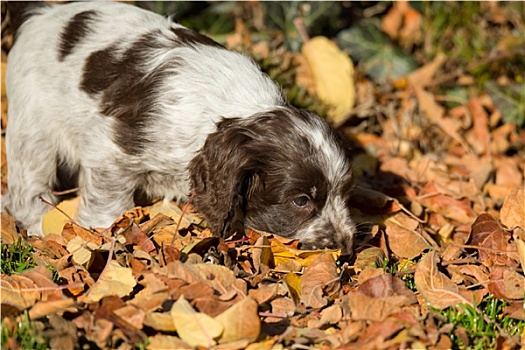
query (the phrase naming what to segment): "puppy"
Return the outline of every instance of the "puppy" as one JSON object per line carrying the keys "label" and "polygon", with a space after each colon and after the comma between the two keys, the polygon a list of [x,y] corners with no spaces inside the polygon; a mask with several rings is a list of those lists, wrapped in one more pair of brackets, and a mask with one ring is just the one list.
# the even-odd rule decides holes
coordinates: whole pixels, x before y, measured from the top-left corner
{"label": "puppy", "polygon": [[302,248],[341,247],[345,253],[351,253],[355,229],[346,204],[352,183],[350,162],[333,131],[320,117],[289,105],[278,87],[249,59],[241,54],[227,50],[209,38],[153,13],[126,4],[81,2],[62,5],[45,5],[30,9],[13,17],[16,28],[15,43],[9,55],[6,82],[9,106],[6,145],[8,164],[8,192],[4,198],[4,206],[31,235],[42,235],[41,220],[49,208],[38,197],[57,203],[53,193],[63,173],[74,174],[77,179],[81,200],[76,220],[85,227],[109,227],[118,215],[134,206],[134,194],[140,192],[148,197],[186,200],[191,191],[195,191],[194,208],[204,214],[214,234],[227,237],[248,227],[298,239]]}

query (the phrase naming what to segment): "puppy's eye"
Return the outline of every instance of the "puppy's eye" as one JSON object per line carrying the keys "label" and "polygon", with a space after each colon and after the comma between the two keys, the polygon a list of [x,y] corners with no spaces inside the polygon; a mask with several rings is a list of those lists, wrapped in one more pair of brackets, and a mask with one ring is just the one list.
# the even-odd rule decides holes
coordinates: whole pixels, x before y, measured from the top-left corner
{"label": "puppy's eye", "polygon": [[309,197],[305,195],[303,195],[296,198],[292,201],[295,206],[301,208],[305,207],[308,203],[309,201]]}

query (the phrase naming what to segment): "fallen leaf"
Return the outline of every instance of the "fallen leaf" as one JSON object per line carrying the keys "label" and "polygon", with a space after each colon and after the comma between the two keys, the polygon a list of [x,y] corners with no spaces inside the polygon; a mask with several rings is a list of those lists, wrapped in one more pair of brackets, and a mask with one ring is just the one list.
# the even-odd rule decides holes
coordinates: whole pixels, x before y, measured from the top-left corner
{"label": "fallen leaf", "polygon": [[258,304],[254,299],[247,297],[235,304],[219,315],[215,317],[215,320],[222,324],[224,331],[219,339],[219,343],[227,343],[245,339],[251,342],[255,341],[259,335],[261,326],[258,314]]}
{"label": "fallen leaf", "polygon": [[487,152],[490,142],[490,138],[488,114],[484,110],[479,98],[472,98],[467,102],[467,106],[470,112],[472,118],[473,124],[472,131],[467,135],[467,139],[470,144],[477,154],[483,154]]}
{"label": "fallen leaf", "polygon": [[94,250],[98,249],[100,246],[96,244],[91,242],[87,242],[80,237],[81,236],[77,236],[70,240],[67,245],[67,250],[73,255],[73,259],[76,263],[88,268],[91,264],[93,258],[93,254]]}
{"label": "fallen leaf", "polygon": [[271,248],[275,265],[286,263],[291,260],[305,267],[310,265],[317,257],[326,252],[331,253],[335,261],[340,255],[342,250],[338,249],[330,250],[331,249],[316,250],[299,250],[284,243],[287,241],[292,241],[296,242],[298,241],[284,238],[277,236],[270,239]]}
{"label": "fallen leaf", "polygon": [[51,272],[43,266],[39,266],[25,271],[20,274],[2,277],[0,280],[0,296],[2,305],[7,305],[15,307],[19,310],[23,310],[32,306],[38,301],[43,301],[62,300],[63,296],[60,289],[51,279]]}
{"label": "fallen leaf", "polygon": [[504,281],[504,286],[506,298],[511,299],[520,300],[518,299],[523,299],[524,295],[525,287],[525,277],[517,272],[512,270],[506,270],[503,275]]}
{"label": "fallen leaf", "polygon": [[[74,219],[78,206],[80,202],[80,197],[77,197],[60,202],[57,206],[45,214],[42,223],[42,228],[45,235],[52,234],[61,234],[63,228],[65,224],[71,222],[70,218]],[[67,215],[63,214],[66,213]]]}
{"label": "fallen leaf", "polygon": [[423,257],[416,267],[415,276],[415,281],[416,287],[426,301],[432,306],[441,310],[454,305],[461,303],[471,304],[473,299],[469,292],[465,289],[461,290],[459,286],[452,281],[438,269],[438,260],[437,252],[431,251]]}
{"label": "fallen leaf", "polygon": [[144,321],[144,325],[152,328],[159,331],[172,332],[176,331],[176,329],[171,314],[158,312],[151,312],[146,314]]}
{"label": "fallen leaf", "polygon": [[130,268],[120,266],[120,264],[116,261],[112,260],[108,264],[97,281],[89,290],[83,302],[90,303],[96,302],[107,296],[115,296],[123,297],[129,295],[137,283]]}
{"label": "fallen leaf", "polygon": [[174,336],[165,335],[158,333],[148,338],[148,344],[146,345],[146,349],[153,350],[161,349],[166,350],[191,350],[195,347],[188,344],[179,338]]}
{"label": "fallen leaf", "polygon": [[35,304],[40,297],[40,294],[36,285],[31,279],[21,275],[13,275],[0,278],[0,286],[1,294],[0,296],[2,305],[7,305],[12,306],[21,311]]}
{"label": "fallen leaf", "polygon": [[211,347],[217,344],[215,339],[220,337],[224,330],[222,324],[206,314],[196,312],[182,295],[173,305],[170,312],[174,324],[178,334],[181,339],[192,347]]}
{"label": "fallen leaf", "polygon": [[422,15],[411,7],[407,1],[400,1],[392,3],[394,4],[382,19],[381,24],[381,29],[392,38],[395,39],[399,38],[403,42],[413,42],[419,38],[421,29]]}
{"label": "fallen leaf", "polygon": [[504,232],[496,220],[489,214],[483,213],[476,219],[472,226],[470,245],[479,246],[479,261],[484,265],[491,268],[493,265],[516,266],[517,262],[512,259],[515,255],[507,254],[509,248],[509,244],[510,235]]}
{"label": "fallen leaf", "polygon": [[340,305],[335,304],[328,307],[321,312],[321,318],[318,320],[312,320],[308,322],[308,328],[319,328],[326,325],[331,324],[336,324],[340,322],[343,316],[342,310]]}
{"label": "fallen leaf", "polygon": [[525,230],[520,229],[516,229],[514,236],[513,234],[514,241],[516,245],[516,249],[519,257],[519,259],[522,269],[525,269],[525,240],[519,237],[525,237]]}
{"label": "fallen leaf", "polygon": [[319,36],[311,39],[302,45],[301,52],[308,62],[314,81],[315,88],[317,96],[324,102],[331,107],[328,112],[329,120],[335,124],[340,125],[345,121],[353,107],[355,102],[355,89],[353,76],[354,72],[354,67],[352,62],[348,55],[339,49],[336,44],[325,37]]}
{"label": "fallen leaf", "polygon": [[233,272],[224,266],[204,263],[189,264],[185,264],[179,261],[175,261],[165,266],[162,270],[165,273],[169,276],[177,278],[186,281],[187,283],[204,282],[221,294],[223,294],[231,290],[233,287],[235,279]]}
{"label": "fallen leaf", "polygon": [[[438,53],[434,59],[430,62],[419,68],[410,73],[407,77],[413,87],[414,86],[420,87],[422,88],[428,85],[433,81],[434,77],[443,64],[448,60],[446,55],[442,53]],[[439,109],[439,114],[441,114],[441,109]]]}
{"label": "fallen leaf", "polygon": [[385,221],[386,227],[385,231],[390,249],[399,257],[411,259],[421,254],[424,250],[428,249],[432,246],[424,239],[420,233],[416,232],[416,228],[419,226],[419,222],[403,213],[399,212]]}
{"label": "fallen leaf", "polygon": [[517,226],[525,230],[525,187],[515,187],[507,196],[504,201],[503,205],[500,212],[500,219],[503,225],[510,229],[511,229]]}
{"label": "fallen leaf", "polygon": [[152,206],[149,214],[152,219],[159,214],[162,214],[169,217],[173,220],[178,224],[181,219],[179,229],[186,229],[190,226],[191,222],[184,216],[181,221],[182,210],[176,205],[167,200],[162,201],[157,203]]}
{"label": "fallen leaf", "polygon": [[368,267],[381,267],[386,257],[384,251],[380,248],[375,247],[371,247],[363,250],[357,254],[356,259],[354,265],[357,269],[361,271]]}
{"label": "fallen leaf", "polygon": [[329,299],[335,296],[338,292],[340,288],[340,281],[334,258],[331,253],[323,253],[314,260],[311,265],[306,268],[301,281],[301,301],[308,307],[319,308],[327,305]]}
{"label": "fallen leaf", "polygon": [[253,262],[256,272],[260,272],[261,265],[272,266],[274,265],[273,257],[271,249],[270,243],[267,236],[261,236],[255,243],[253,246],[253,253],[252,258]]}
{"label": "fallen leaf", "polygon": [[48,315],[65,310],[66,309],[75,305],[75,300],[72,298],[65,298],[65,299],[42,301],[37,302],[29,311],[29,315],[30,319],[35,320]]}
{"label": "fallen leaf", "polygon": [[284,284],[285,284],[288,289],[290,297],[291,297],[294,302],[295,305],[298,305],[300,300],[301,300],[301,288],[302,276],[296,273],[287,273],[283,279]]}
{"label": "fallen leaf", "polygon": [[20,236],[17,230],[16,225],[16,221],[13,217],[6,213],[7,212],[1,211],[1,228],[0,226],[1,233],[1,240],[2,244],[6,244],[10,245],[16,242]]}

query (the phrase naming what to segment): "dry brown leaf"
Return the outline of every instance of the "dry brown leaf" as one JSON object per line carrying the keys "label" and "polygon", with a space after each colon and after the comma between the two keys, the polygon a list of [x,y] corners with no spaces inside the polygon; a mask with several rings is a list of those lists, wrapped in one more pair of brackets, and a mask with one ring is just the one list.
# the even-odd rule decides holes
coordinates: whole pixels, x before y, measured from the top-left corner
{"label": "dry brown leaf", "polygon": [[145,349],[154,350],[162,349],[165,350],[191,350],[195,348],[188,344],[179,338],[174,336],[164,335],[159,333],[148,338],[148,343]]}
{"label": "dry brown leaf", "polygon": [[271,301],[272,311],[273,314],[285,316],[293,316],[294,312],[296,308],[296,304],[291,298],[281,297],[275,299]]}
{"label": "dry brown leaf", "polygon": [[523,187],[523,174],[519,167],[519,160],[517,157],[513,158],[505,157],[500,158],[494,158],[494,164],[496,169],[495,180],[495,184],[508,187],[508,193],[515,187]]}
{"label": "dry brown leaf", "polygon": [[342,124],[349,115],[355,103],[354,68],[353,64],[348,55],[339,49],[336,44],[325,37],[319,36],[311,39],[303,44],[301,51],[309,65],[313,77],[316,93],[319,98],[330,107],[328,114],[330,121],[337,125]]}
{"label": "dry brown leaf", "polygon": [[168,289],[167,285],[154,274],[148,271],[142,274],[142,278],[139,282],[144,288],[137,293],[135,297],[147,296],[155,294],[155,293],[167,291]]}
{"label": "dry brown leaf", "polygon": [[220,337],[224,330],[224,328],[220,322],[205,314],[195,311],[185,298],[182,295],[173,305],[170,313],[174,324],[178,334],[181,339],[188,344],[194,347],[200,346],[208,348],[216,344],[216,339]]}
{"label": "dry brown leaf", "polygon": [[189,264],[185,264],[179,261],[174,261],[161,270],[169,275],[168,276],[180,279],[185,281],[188,283],[204,282],[222,295],[223,294],[231,290],[235,280],[233,272],[224,266],[204,263]]}
{"label": "dry brown leaf", "polygon": [[488,214],[482,213],[476,220],[472,226],[470,245],[479,246],[479,261],[487,267],[492,267],[493,265],[512,266],[517,266],[517,258],[516,254],[509,254],[507,253],[511,248],[509,244],[510,235],[505,232],[494,218]]}
{"label": "dry brown leaf", "polygon": [[431,251],[424,256],[416,267],[415,278],[415,282],[417,289],[426,301],[432,306],[441,310],[459,303],[471,304],[472,299],[472,295],[469,296],[469,292],[459,286],[452,281],[438,269],[438,260],[437,252]]}
{"label": "dry brown leaf", "polygon": [[321,318],[318,320],[310,320],[308,323],[308,328],[319,328],[326,325],[331,324],[336,324],[340,322],[343,316],[342,310],[340,305],[335,304],[328,307],[321,312]]}
{"label": "dry brown leaf", "polygon": [[[434,59],[430,62],[426,64],[422,67],[412,72],[408,75],[408,79],[412,86],[422,88],[426,86],[432,82],[435,75],[442,65],[446,62],[447,58],[445,54],[439,52]],[[442,115],[441,111],[444,109],[438,108],[439,115]]]}
{"label": "dry brown leaf", "polygon": [[21,275],[4,276],[0,281],[1,291],[0,296],[2,305],[7,305],[15,307],[19,310],[23,310],[35,304],[40,297],[40,294],[36,285],[31,279]]}
{"label": "dry brown leaf", "polygon": [[523,299],[524,295],[525,287],[525,277],[517,272],[513,270],[506,270],[503,275],[504,281],[504,286],[506,298],[510,299],[514,299],[518,300]]}
{"label": "dry brown leaf", "polygon": [[16,222],[14,218],[5,212],[3,210],[1,213],[1,228],[0,226],[1,234],[1,240],[2,244],[8,244],[10,245],[16,242],[21,235],[17,232],[16,226]]}
{"label": "dry brown leaf", "polygon": [[182,210],[176,205],[167,200],[162,201],[154,204],[151,208],[149,214],[152,219],[159,214],[162,214],[166,216],[171,218],[174,222],[178,224],[181,219],[179,229],[186,229],[193,223],[189,220],[187,215],[184,215],[181,221]]}
{"label": "dry brown leaf", "polygon": [[67,298],[65,299],[54,300],[46,301],[40,301],[35,304],[29,311],[29,316],[31,320],[35,320],[40,318],[57,312],[66,309],[75,305],[75,300],[71,298]]}
{"label": "dry brown leaf", "polygon": [[333,258],[332,254],[327,252],[320,255],[313,261],[311,265],[306,268],[301,281],[301,301],[308,307],[318,308],[326,306],[330,298],[334,297],[340,288],[340,280],[334,258]]}
{"label": "dry brown leaf", "polygon": [[90,288],[83,302],[89,303],[96,302],[107,296],[115,296],[124,297],[131,293],[131,292],[137,283],[130,268],[120,266],[120,264],[116,261],[112,260],[108,264],[95,284]]}
{"label": "dry brown leaf", "polygon": [[219,343],[225,343],[237,341],[244,339],[252,342],[256,340],[259,335],[261,326],[258,314],[258,303],[253,299],[249,297],[245,297],[242,301],[238,302],[222,313],[214,318],[222,325],[224,330],[219,340]]}
{"label": "dry brown leaf", "polygon": [[507,300],[518,299],[523,299],[523,291],[525,290],[524,277],[511,270],[509,267],[503,266],[495,266],[491,268],[490,279],[487,287],[490,293],[499,299]]}
{"label": "dry brown leaf", "polygon": [[419,193],[418,199],[419,203],[431,211],[442,215],[447,218],[454,220],[462,224],[471,224],[474,220],[474,215],[470,207],[470,201],[466,198],[459,200],[445,194],[442,194],[438,189],[435,183],[431,180]]}
{"label": "dry brown leaf", "polygon": [[357,254],[354,266],[360,271],[364,270],[367,267],[378,267],[382,266],[383,262],[386,257],[384,251],[380,248],[375,247],[371,247],[363,250]]}
{"label": "dry brown leaf", "polygon": [[487,152],[490,142],[490,138],[488,114],[484,110],[479,98],[472,98],[467,102],[467,106],[470,112],[472,118],[473,124],[472,131],[467,137],[468,141],[477,154],[483,154]]}
{"label": "dry brown leaf", "polygon": [[17,275],[5,276],[0,279],[0,296],[2,304],[13,306],[19,310],[23,310],[32,306],[38,301],[44,301],[62,300],[63,296],[60,289],[52,280],[51,271],[43,266],[38,266],[32,269],[27,270]]}
{"label": "dry brown leaf", "polygon": [[425,250],[430,248],[432,246],[415,230],[419,227],[419,222],[403,213],[399,212],[385,221],[386,227],[385,231],[390,249],[398,256],[404,258],[413,258],[421,254]]}
{"label": "dry brown leaf", "polygon": [[511,229],[517,226],[525,230],[525,187],[515,187],[507,196],[504,201],[503,205],[500,212],[500,219],[503,225],[510,229]]}
{"label": "dry brown leaf", "polygon": [[272,299],[276,296],[278,288],[278,283],[259,283],[256,289],[249,289],[249,296],[257,301],[259,304],[264,303]]}
{"label": "dry brown leaf", "polygon": [[397,2],[394,2],[392,7],[382,19],[381,24],[381,29],[389,36],[393,39],[399,38],[403,42],[413,42],[419,38],[421,34],[422,15],[411,7],[407,1],[401,1]]}
{"label": "dry brown leaf", "polygon": [[514,235],[513,233],[513,238],[515,243],[517,252],[522,269],[525,269],[525,240],[521,238],[525,236],[525,230],[520,229],[516,229]]}
{"label": "dry brown leaf", "polygon": [[401,309],[396,303],[392,303],[386,298],[378,298],[369,296],[359,293],[349,293],[346,297],[349,302],[349,306],[351,311],[351,316],[352,320],[359,320],[377,322],[384,321],[388,316],[401,310]]}

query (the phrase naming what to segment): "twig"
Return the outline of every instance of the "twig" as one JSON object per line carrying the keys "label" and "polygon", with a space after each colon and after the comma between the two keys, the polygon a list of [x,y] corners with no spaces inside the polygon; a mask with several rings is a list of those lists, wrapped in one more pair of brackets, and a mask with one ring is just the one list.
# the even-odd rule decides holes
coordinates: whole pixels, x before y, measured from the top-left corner
{"label": "twig", "polygon": [[176,237],[175,232],[176,234],[179,230],[180,225],[182,221],[183,217],[187,212],[189,206],[195,195],[195,191],[193,190],[192,190],[187,202],[184,206],[182,210],[181,214],[177,223],[176,229],[171,241],[170,245],[172,246],[174,245],[175,237]]}
{"label": "twig", "polygon": [[97,236],[101,236],[100,235],[98,232],[94,231],[89,228],[86,228],[80,225],[72,218],[65,212],[56,205],[48,201],[41,196],[39,196],[39,198],[43,203],[48,205],[56,209],[57,210],[67,218],[69,219],[70,223],[79,227],[87,230],[93,234]]}
{"label": "twig", "polygon": [[65,212],[57,206],[54,204],[48,201],[41,196],[39,196],[39,198],[43,203],[53,207],[53,208],[57,210],[65,216],[72,222],[74,222],[74,220]]}

